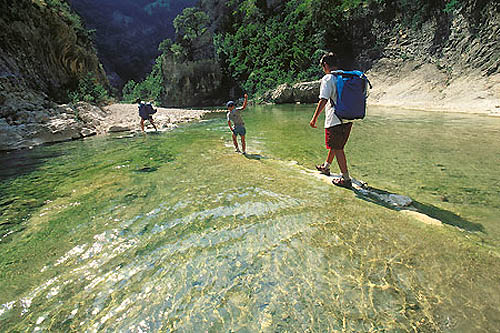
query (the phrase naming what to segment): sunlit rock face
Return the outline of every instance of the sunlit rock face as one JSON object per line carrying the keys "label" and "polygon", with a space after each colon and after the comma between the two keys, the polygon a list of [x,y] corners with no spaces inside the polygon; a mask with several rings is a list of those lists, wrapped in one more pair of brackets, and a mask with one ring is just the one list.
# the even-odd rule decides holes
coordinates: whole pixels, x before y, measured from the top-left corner
{"label": "sunlit rock face", "polygon": [[83,18],[88,29],[95,29],[95,40],[100,60],[103,64],[111,84],[119,88],[129,80],[141,81],[150,71],[155,58],[159,55],[158,44],[166,38],[175,38],[175,32],[172,21],[184,8],[196,5],[194,0],[70,0],[71,5]]}

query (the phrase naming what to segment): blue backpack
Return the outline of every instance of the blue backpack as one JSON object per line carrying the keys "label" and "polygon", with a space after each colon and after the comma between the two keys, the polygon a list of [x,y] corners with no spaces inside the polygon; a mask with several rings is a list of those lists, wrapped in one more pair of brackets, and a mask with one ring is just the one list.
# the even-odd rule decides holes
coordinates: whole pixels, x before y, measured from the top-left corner
{"label": "blue backpack", "polygon": [[337,77],[337,100],[335,104],[336,108],[335,114],[341,119],[349,120],[360,119],[364,119],[366,112],[366,100],[368,96],[368,87],[372,88],[371,83],[363,72],[359,71],[345,71],[339,70],[331,73]]}

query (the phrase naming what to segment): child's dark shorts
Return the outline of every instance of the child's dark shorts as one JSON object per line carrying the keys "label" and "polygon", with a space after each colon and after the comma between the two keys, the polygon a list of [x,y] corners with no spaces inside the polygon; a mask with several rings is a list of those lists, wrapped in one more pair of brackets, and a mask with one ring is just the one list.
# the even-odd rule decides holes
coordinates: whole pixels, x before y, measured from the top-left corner
{"label": "child's dark shorts", "polygon": [[246,132],[246,130],[244,126],[235,126],[233,131],[234,135],[236,135],[245,136]]}
{"label": "child's dark shorts", "polygon": [[344,123],[325,129],[325,136],[326,148],[329,149],[342,150],[344,147],[349,137],[352,126],[351,122],[347,123]]}

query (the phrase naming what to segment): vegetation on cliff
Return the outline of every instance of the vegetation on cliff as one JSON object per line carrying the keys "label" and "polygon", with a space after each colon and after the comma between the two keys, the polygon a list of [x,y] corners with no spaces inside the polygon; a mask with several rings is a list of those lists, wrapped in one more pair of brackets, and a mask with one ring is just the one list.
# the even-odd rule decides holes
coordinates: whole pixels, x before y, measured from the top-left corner
{"label": "vegetation on cliff", "polygon": [[97,57],[92,41],[92,32],[85,29],[78,15],[74,13],[65,1],[55,0],[22,0],[13,2],[1,0],[0,28],[0,42],[2,46],[0,53],[0,66],[3,101],[2,116],[7,117],[17,111],[16,100],[35,100],[39,103],[38,99],[30,97],[29,92],[49,101],[65,102],[69,100],[68,93],[78,90],[79,83],[91,74],[94,82],[102,87],[107,86],[106,77]]}
{"label": "vegetation on cliff", "polygon": [[141,82],[129,81],[122,90],[124,100],[130,102],[138,98],[146,100],[153,100],[164,106],[188,106],[211,105],[219,104],[221,100],[227,98],[231,82],[223,73],[219,63],[217,60],[211,32],[208,30],[210,21],[209,16],[204,12],[196,8],[186,8],[174,21],[174,26],[176,30],[176,37],[174,41],[166,39],[159,44],[159,50],[161,54],[157,59],[149,76]]}
{"label": "vegetation on cliff", "polygon": [[165,38],[174,38],[175,34],[173,23],[174,18],[186,7],[193,7],[197,0],[69,0],[72,6],[83,18],[87,27],[95,30],[94,38],[99,55],[111,84],[115,87],[121,89],[126,82],[130,80],[138,81],[144,79],[151,70],[155,58],[159,55],[158,44]]}
{"label": "vegetation on cliff", "polygon": [[[231,14],[219,28],[214,40],[219,58],[223,66],[244,89],[253,92],[257,92],[272,88],[281,83],[292,83],[302,80],[316,79],[318,75],[317,59],[322,50],[333,50],[342,58],[344,67],[350,68],[357,67],[367,71],[375,61],[386,55],[384,51],[393,36],[399,34],[409,34],[423,30],[431,34],[432,44],[427,55],[427,60],[432,56],[443,57],[443,51],[448,44],[454,19],[458,18],[469,23],[466,28],[475,29],[472,33],[479,34],[481,30],[485,30],[488,19],[487,13],[498,12],[499,6],[490,1],[446,0],[391,1],[379,0],[300,0],[282,1],[234,0],[230,2],[234,8]],[[396,55],[404,59],[417,57],[409,52]],[[498,72],[498,65],[490,70]],[[406,50],[405,45],[401,45],[401,49]]]}
{"label": "vegetation on cliff", "polygon": [[[212,69],[219,70],[222,78],[233,82],[237,87],[254,94],[263,92],[284,83],[291,83],[317,79],[320,73],[317,61],[321,53],[327,50],[333,50],[341,57],[344,68],[370,69],[378,60],[384,58],[402,62],[411,60],[421,63],[432,63],[445,72],[468,70],[479,70],[488,75],[499,72],[499,47],[495,43],[495,36],[499,31],[499,5],[491,0],[420,0],[416,1],[400,0],[396,1],[376,0],[292,0],[288,1],[238,0],[227,1],[222,5],[214,0],[201,0],[196,9],[189,10],[200,14],[191,17],[190,24],[199,24],[207,32],[196,34],[178,28],[175,42],[165,41],[160,48],[164,53],[157,61],[157,68],[153,71],[155,79],[149,78],[137,88],[128,90],[152,99],[159,96],[147,92],[146,85],[154,90],[152,84],[161,81],[165,88],[179,91],[186,88],[186,82],[167,82],[169,77],[176,76],[202,59],[213,64]],[[205,11],[210,19],[210,25],[205,28],[203,14],[199,11]],[[176,21],[182,21],[183,13]],[[172,88],[169,84],[178,85]]]}

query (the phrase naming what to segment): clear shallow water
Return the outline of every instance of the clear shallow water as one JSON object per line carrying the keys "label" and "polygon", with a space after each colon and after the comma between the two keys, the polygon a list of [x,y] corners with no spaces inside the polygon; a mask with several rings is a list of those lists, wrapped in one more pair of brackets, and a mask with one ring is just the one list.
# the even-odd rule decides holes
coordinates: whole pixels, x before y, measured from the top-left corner
{"label": "clear shallow water", "polygon": [[355,124],[347,152],[352,174],[378,189],[411,197],[425,213],[444,222],[442,227],[424,224],[416,219],[347,190],[330,186],[301,171],[324,160],[323,131],[308,128],[313,106],[252,107],[246,115],[249,158],[234,153],[223,115],[167,133],[129,138],[119,136],[59,144],[1,156],[0,331],[214,331],[263,332],[288,331],[394,331],[447,332],[495,331],[500,325],[500,262],[499,258],[500,168],[500,119],[474,116],[372,109],[368,119]]}

